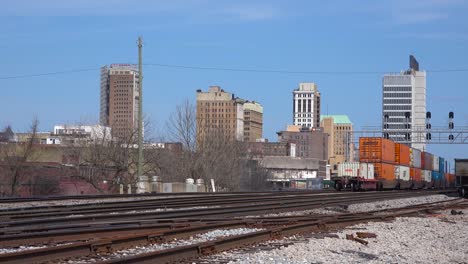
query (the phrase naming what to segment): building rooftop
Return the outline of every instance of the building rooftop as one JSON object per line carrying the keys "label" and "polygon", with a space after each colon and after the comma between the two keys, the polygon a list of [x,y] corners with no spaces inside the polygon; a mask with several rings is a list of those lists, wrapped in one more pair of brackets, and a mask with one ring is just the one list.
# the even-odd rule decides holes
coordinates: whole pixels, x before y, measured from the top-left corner
{"label": "building rooftop", "polygon": [[320,118],[321,122],[324,118],[326,118],[330,117],[334,119],[333,120],[334,124],[352,124],[352,123],[347,115],[321,115]]}

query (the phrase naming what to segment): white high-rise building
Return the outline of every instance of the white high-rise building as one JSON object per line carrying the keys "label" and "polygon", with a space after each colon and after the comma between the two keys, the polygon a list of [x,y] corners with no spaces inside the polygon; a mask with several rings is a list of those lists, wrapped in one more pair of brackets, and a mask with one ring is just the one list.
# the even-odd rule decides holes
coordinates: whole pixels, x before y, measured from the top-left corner
{"label": "white high-rise building", "polygon": [[320,94],[315,83],[300,83],[298,88],[293,91],[293,124],[304,127],[320,127]]}
{"label": "white high-rise building", "polygon": [[384,137],[391,139],[397,142],[406,143],[414,148],[425,150],[426,135],[425,131],[426,117],[426,71],[419,71],[419,64],[413,56],[410,56],[410,69],[399,74],[386,74],[383,78],[383,105],[382,118]]}

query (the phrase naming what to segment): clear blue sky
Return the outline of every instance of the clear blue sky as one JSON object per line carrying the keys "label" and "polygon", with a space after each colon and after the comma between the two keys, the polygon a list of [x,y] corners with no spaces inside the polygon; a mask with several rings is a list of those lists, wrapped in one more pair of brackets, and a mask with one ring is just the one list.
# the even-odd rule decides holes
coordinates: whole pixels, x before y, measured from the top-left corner
{"label": "clear blue sky", "polygon": [[[136,39],[141,34],[144,39],[144,63],[153,63],[232,68],[279,69],[294,71],[364,71],[378,73],[361,75],[341,74],[288,74],[175,69],[146,65],[144,69],[145,111],[159,131],[163,131],[166,120],[175,107],[186,98],[194,101],[196,88],[206,90],[209,85],[219,85],[240,97],[261,102],[264,107],[264,136],[276,141],[276,133],[292,121],[291,91],[301,82],[316,82],[322,95],[322,112],[332,114],[348,114],[358,131],[363,125],[381,125],[381,72],[398,72],[408,68],[408,54],[415,54],[423,70],[468,69],[468,1],[459,0],[385,1],[249,1],[171,0],[164,1],[98,0],[17,0],[3,2],[0,11],[0,77],[99,67],[108,63],[137,63]],[[54,124],[97,121],[99,109],[99,70],[48,76],[0,80],[0,126],[12,125],[15,130],[26,130],[33,115],[38,114],[42,130],[51,130]],[[455,111],[457,125],[468,125],[468,72],[427,73],[427,96],[428,110],[433,112],[433,125],[446,125],[448,111]],[[450,146],[429,147],[432,152],[446,157],[468,156],[468,145]]]}

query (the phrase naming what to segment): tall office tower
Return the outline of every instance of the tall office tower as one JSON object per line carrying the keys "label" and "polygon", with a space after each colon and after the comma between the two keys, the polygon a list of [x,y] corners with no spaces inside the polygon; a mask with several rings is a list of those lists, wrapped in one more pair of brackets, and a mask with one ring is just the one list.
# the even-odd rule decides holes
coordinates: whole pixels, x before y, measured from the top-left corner
{"label": "tall office tower", "polygon": [[336,172],[337,170],[337,165],[344,162],[350,162],[354,161],[353,142],[353,125],[347,115],[321,115],[321,126],[323,129],[323,131],[329,135],[328,140],[328,164],[330,164],[333,171]]}
{"label": "tall office tower", "polygon": [[426,71],[419,71],[419,65],[414,57],[410,54],[410,69],[399,74],[386,74],[383,78],[383,113],[382,111],[383,136],[398,142],[405,143],[416,149],[425,150],[426,144],[425,134],[426,112]]}
{"label": "tall office tower", "polygon": [[262,138],[263,120],[263,108],[258,102],[252,101],[253,102],[246,101],[244,104],[244,142],[256,142],[256,140]]}
{"label": "tall office tower", "polygon": [[300,83],[298,88],[293,91],[293,124],[304,127],[320,127],[320,94],[315,83]]}
{"label": "tall office tower", "polygon": [[100,119],[100,124],[104,126],[108,126],[112,128],[112,135],[123,139],[132,136],[138,127],[138,106],[139,102],[138,81],[139,75],[137,65],[129,64],[112,64],[108,66],[101,67]]}
{"label": "tall office tower", "polygon": [[200,145],[206,138],[219,136],[227,140],[234,140],[243,141],[244,137],[244,100],[239,98],[235,98],[233,94],[224,91],[218,86],[210,86],[208,92],[203,92],[197,89],[196,128],[196,133],[197,145]]}

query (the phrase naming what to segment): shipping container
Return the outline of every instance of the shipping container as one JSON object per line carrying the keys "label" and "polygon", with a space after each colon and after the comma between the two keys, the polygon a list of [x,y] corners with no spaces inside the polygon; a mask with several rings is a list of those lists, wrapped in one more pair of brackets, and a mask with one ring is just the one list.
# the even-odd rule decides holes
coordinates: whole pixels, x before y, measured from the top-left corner
{"label": "shipping container", "polygon": [[423,170],[422,173],[422,180],[427,183],[433,182],[432,181],[432,176],[431,171],[427,170]]}
{"label": "shipping container", "polygon": [[418,188],[422,186],[422,176],[421,169],[417,168],[411,168],[410,171],[410,176],[411,180],[414,184],[414,187]]}
{"label": "shipping container", "polygon": [[341,177],[346,176],[357,177],[359,173],[360,163],[358,162],[346,162],[344,163],[338,164],[338,176]]}
{"label": "shipping container", "polygon": [[446,173],[444,174],[445,176],[445,187],[449,188],[450,187],[455,187],[456,182],[455,181],[456,177],[455,174]]}
{"label": "shipping container", "polygon": [[431,171],[431,176],[433,184],[435,187],[439,187],[443,186],[442,179],[443,181],[443,176],[442,178],[443,173],[435,171]]}
{"label": "shipping container", "polygon": [[374,179],[374,164],[370,163],[360,163],[359,170],[359,177],[361,177],[365,179]]}
{"label": "shipping container", "polygon": [[410,151],[410,167],[419,168],[421,168],[421,152],[420,150],[411,148]]}
{"label": "shipping container", "polygon": [[374,174],[376,179],[383,180],[395,181],[394,166],[393,164],[381,163],[374,163]]}
{"label": "shipping container", "polygon": [[400,143],[395,143],[395,160],[396,164],[407,166],[410,166],[410,147],[404,144]]}
{"label": "shipping container", "polygon": [[439,172],[442,174],[446,173],[445,172],[445,159],[441,157],[439,157]]}
{"label": "shipping container", "polygon": [[406,166],[402,166],[398,165],[396,166],[395,167],[395,179],[402,181],[409,182],[410,180],[410,168]]}
{"label": "shipping container", "polygon": [[435,171],[439,172],[439,157],[435,155],[433,155],[433,166],[432,164],[433,171]]}
{"label": "shipping container", "polygon": [[421,169],[426,170],[433,170],[433,156],[431,153],[425,152],[421,152]]}
{"label": "shipping container", "polygon": [[379,163],[383,162],[392,164],[395,163],[395,144],[392,140],[382,138],[374,137],[361,137],[359,140],[359,153],[360,161],[363,162]]}

